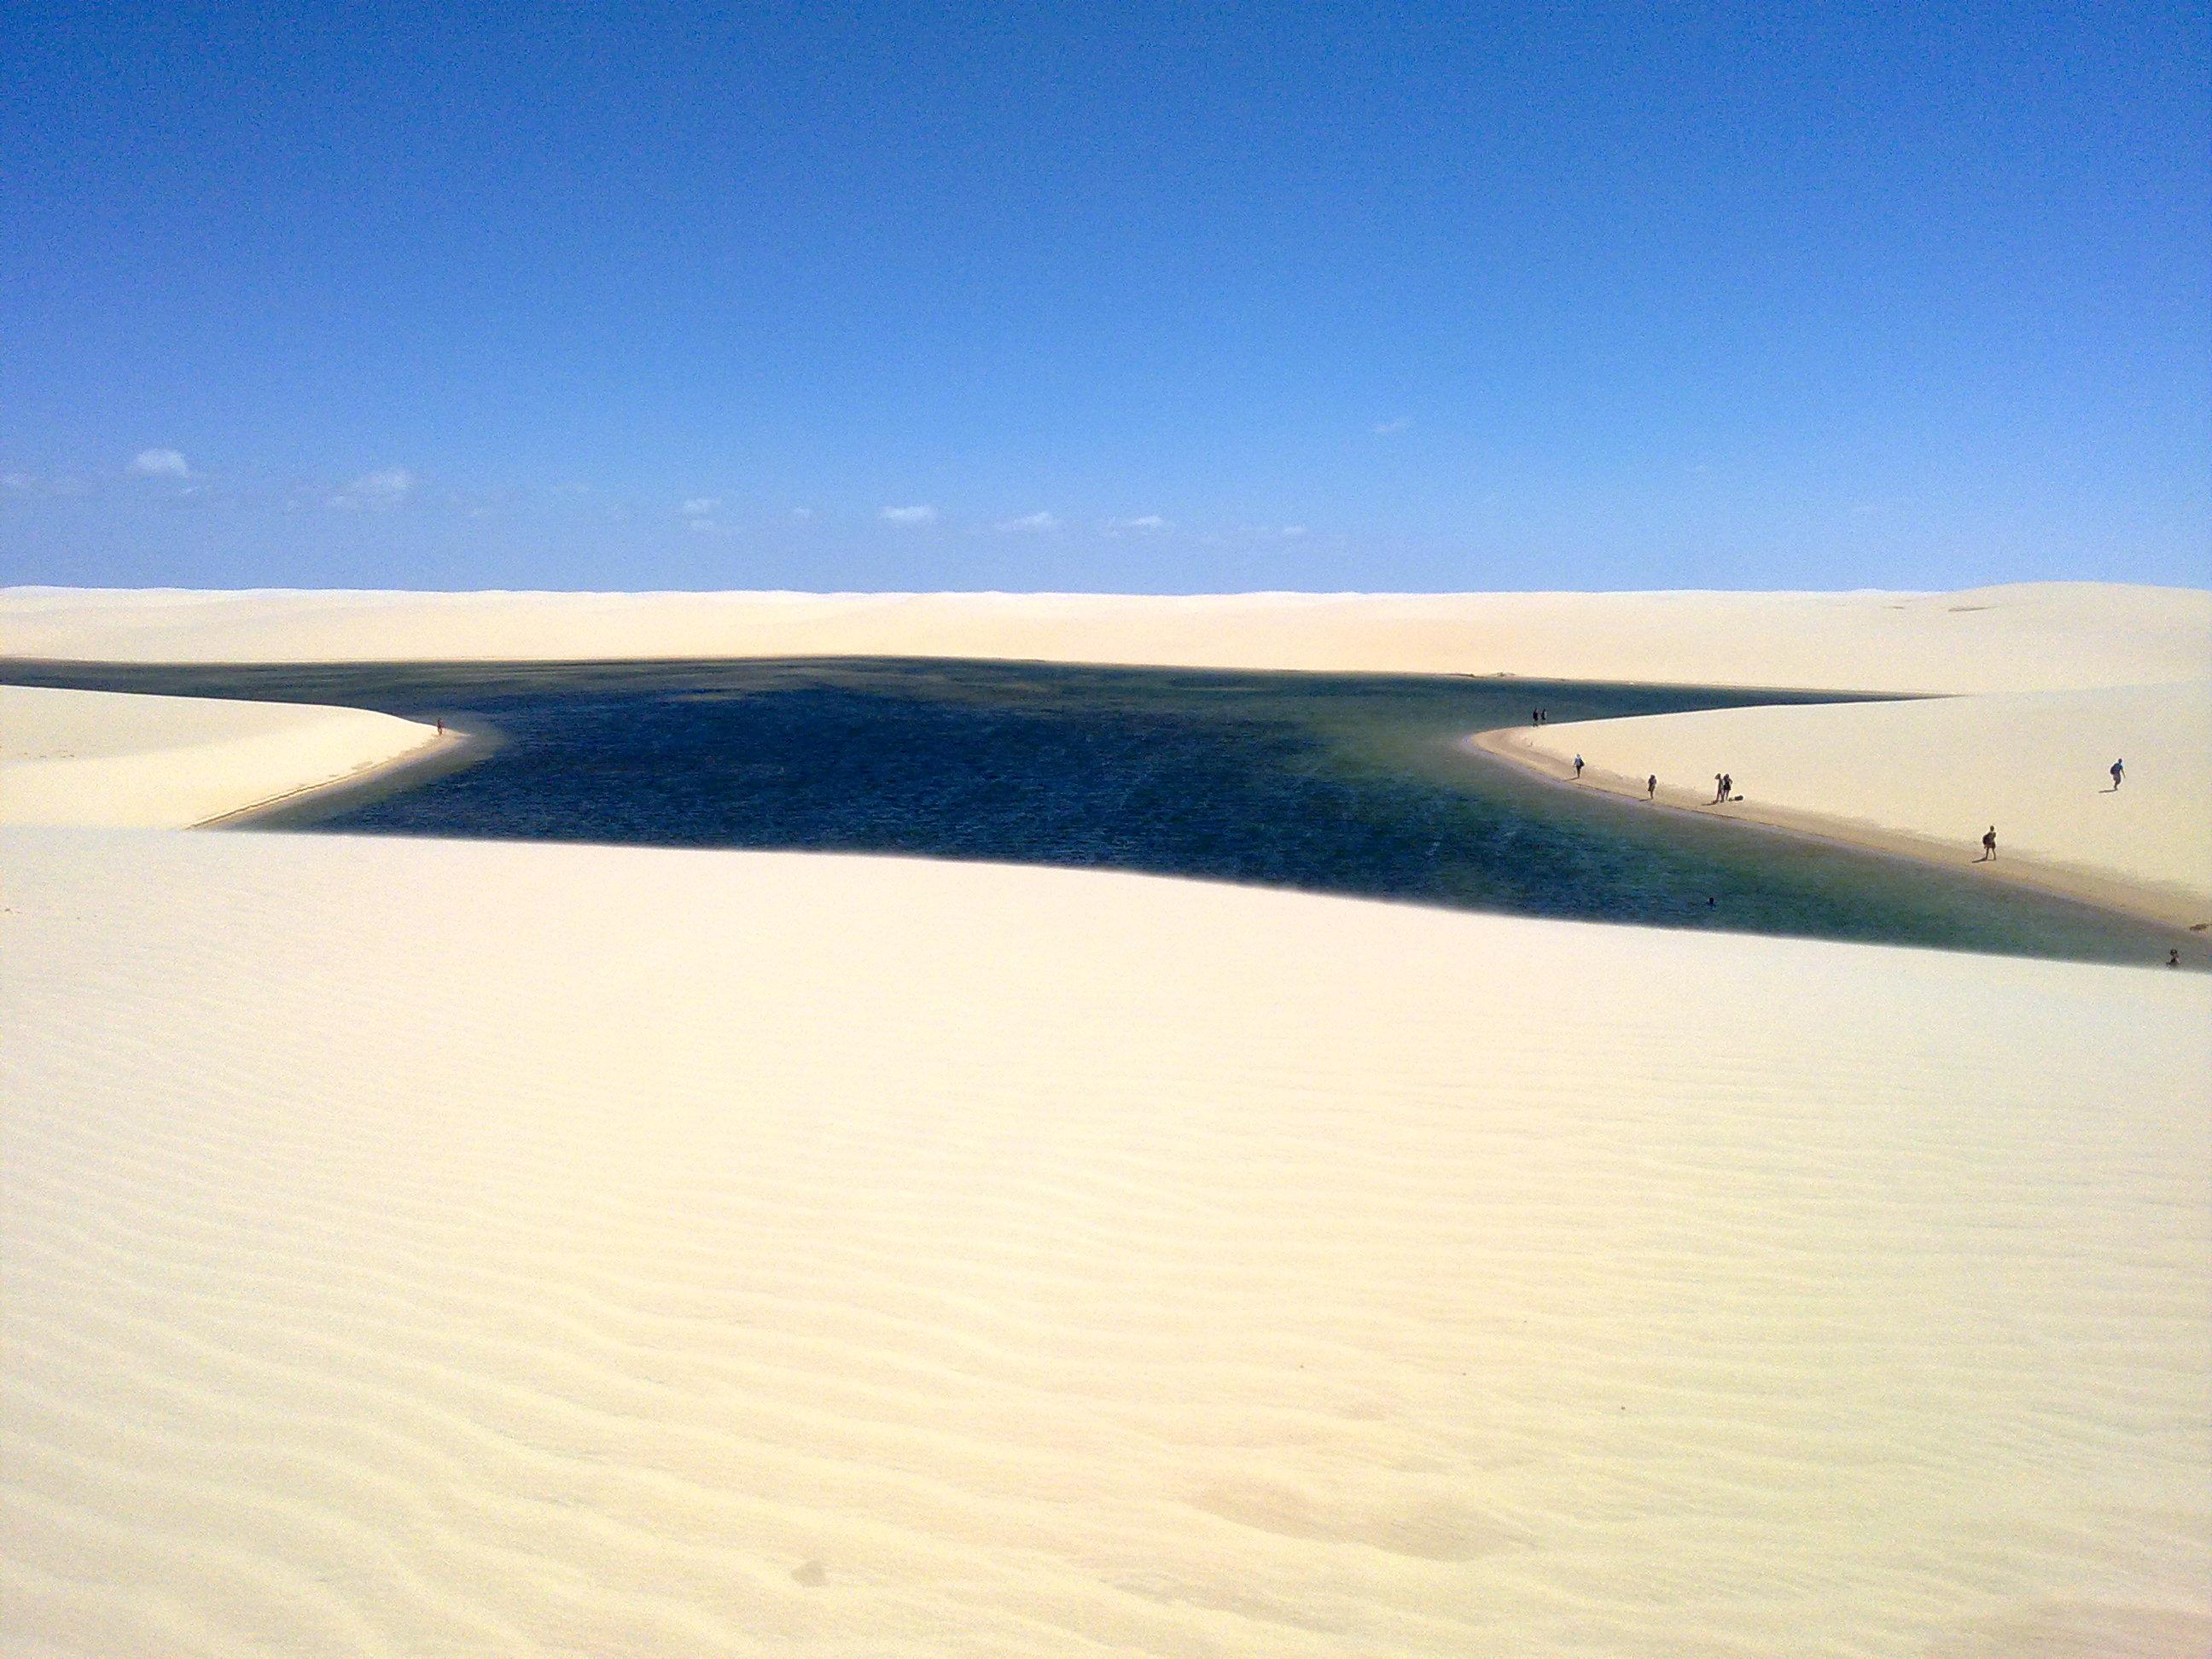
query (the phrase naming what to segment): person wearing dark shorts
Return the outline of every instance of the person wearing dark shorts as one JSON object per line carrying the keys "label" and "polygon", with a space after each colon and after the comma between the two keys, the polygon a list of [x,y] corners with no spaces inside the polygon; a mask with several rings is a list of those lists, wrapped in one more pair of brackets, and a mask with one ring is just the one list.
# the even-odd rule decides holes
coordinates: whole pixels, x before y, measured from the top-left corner
{"label": "person wearing dark shorts", "polygon": [[1996,834],[1992,824],[1981,839],[1984,850],[1982,861],[1993,860],[1996,855]]}

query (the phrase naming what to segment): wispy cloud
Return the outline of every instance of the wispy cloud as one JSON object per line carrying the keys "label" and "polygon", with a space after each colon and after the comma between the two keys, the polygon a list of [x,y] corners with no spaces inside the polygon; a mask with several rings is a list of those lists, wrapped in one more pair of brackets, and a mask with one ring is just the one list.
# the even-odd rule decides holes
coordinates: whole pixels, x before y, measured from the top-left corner
{"label": "wispy cloud", "polygon": [[718,516],[724,501],[719,497],[699,496],[685,499],[678,509],[681,520],[690,531],[702,535],[725,536],[737,534],[735,527],[727,524]]}
{"label": "wispy cloud", "polygon": [[1060,527],[1061,521],[1049,511],[1040,511],[1032,514],[1001,521],[995,527],[1002,532],[1036,532],[1054,531]]}
{"label": "wispy cloud", "polygon": [[185,480],[192,477],[192,471],[181,453],[173,448],[149,448],[140,452],[131,462],[128,470],[131,475],[143,477]]}
{"label": "wispy cloud", "polygon": [[0,493],[14,495],[57,497],[81,496],[88,494],[88,485],[84,479],[67,474],[44,477],[20,471],[11,471],[0,476]]}
{"label": "wispy cloud", "polygon": [[1410,417],[1401,416],[1378,422],[1373,426],[1372,430],[1376,435],[1390,435],[1407,430],[1413,424]]}
{"label": "wispy cloud", "polygon": [[1164,532],[1172,527],[1170,522],[1157,513],[1137,516],[1113,519],[1105,521],[1101,527],[1109,534],[1136,533],[1140,534]]}
{"label": "wispy cloud", "polygon": [[382,510],[397,507],[408,499],[416,489],[417,480],[409,470],[401,466],[378,470],[357,477],[330,498],[329,505],[346,510]]}
{"label": "wispy cloud", "polygon": [[938,509],[933,506],[924,504],[883,507],[878,516],[885,522],[903,525],[925,525],[933,523],[939,518]]}
{"label": "wispy cloud", "polygon": [[810,507],[793,507],[789,511],[789,517],[795,521],[805,522],[811,520],[816,515],[816,510]]}

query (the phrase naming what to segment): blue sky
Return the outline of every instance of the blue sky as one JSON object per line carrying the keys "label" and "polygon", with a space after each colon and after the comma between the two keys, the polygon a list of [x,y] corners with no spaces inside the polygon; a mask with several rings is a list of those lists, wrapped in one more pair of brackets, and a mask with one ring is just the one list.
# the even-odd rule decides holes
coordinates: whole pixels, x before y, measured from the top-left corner
{"label": "blue sky", "polygon": [[2051,577],[2212,581],[2212,27],[2202,6],[2095,5],[1402,6],[33,7],[14,13],[0,107],[0,555],[8,580],[114,585],[1096,589],[1934,586]]}

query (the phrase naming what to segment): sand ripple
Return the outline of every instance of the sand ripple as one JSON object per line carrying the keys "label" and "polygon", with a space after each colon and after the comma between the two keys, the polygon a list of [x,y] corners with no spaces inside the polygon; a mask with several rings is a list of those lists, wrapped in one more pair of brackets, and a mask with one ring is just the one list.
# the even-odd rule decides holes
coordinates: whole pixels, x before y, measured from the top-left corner
{"label": "sand ripple", "polygon": [[865,860],[276,836],[16,834],[5,839],[5,1637],[18,1654],[2202,1654],[2211,1626],[2212,987],[2197,975],[1514,921],[1125,877]]}

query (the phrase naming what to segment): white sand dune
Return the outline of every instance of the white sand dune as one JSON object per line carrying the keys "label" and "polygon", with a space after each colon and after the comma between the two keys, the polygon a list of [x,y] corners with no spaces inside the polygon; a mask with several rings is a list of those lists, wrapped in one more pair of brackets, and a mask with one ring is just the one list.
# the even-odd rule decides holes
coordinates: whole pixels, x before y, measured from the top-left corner
{"label": "white sand dune", "polygon": [[0,685],[0,823],[185,827],[373,769],[421,751],[438,741],[433,727],[362,709]]}
{"label": "white sand dune", "polygon": [[2196,975],[1549,923],[1121,876],[854,859],[293,836],[10,831],[5,857],[5,1639],[10,1654],[1042,1654],[2190,1655],[2212,1646],[2211,982]]}
{"label": "white sand dune", "polygon": [[1026,594],[207,592],[0,588],[0,654],[106,660],[241,661],[576,659],[888,653],[1240,667],[1489,674],[1873,691],[1963,692],[2081,689],[2201,679],[2212,671],[2212,594],[2200,590],[2048,582],[1941,594],[1668,592],[1391,595],[1267,593],[1189,597]]}
{"label": "white sand dune", "polygon": [[[1998,866],[1977,874],[2002,878],[2028,860],[2039,883],[2187,925],[2212,920],[2212,678],[2191,684],[2072,692],[1999,695],[1860,705],[1775,706],[1553,725],[1492,733],[1483,746],[1540,763],[1562,777],[1577,753],[1588,763],[1583,782],[1644,798],[1648,777],[1658,776],[1662,803],[1814,829],[1963,865],[1979,858],[1984,829],[1999,830]],[[1715,774],[1729,773],[1743,804],[1712,808]],[[2127,763],[2124,783],[2114,790],[2108,770],[2116,759]]]}
{"label": "white sand dune", "polygon": [[[2212,983],[2201,975],[1494,918],[1115,875],[822,857],[46,827],[0,834],[1,1647],[17,1654],[1006,1654],[2203,1655],[2212,1638]],[[176,660],[881,653],[1473,672],[1977,694],[1947,702],[1735,712],[1547,732],[1621,773],[1733,770],[1755,799],[1956,857],[1956,817],[2001,818],[2007,848],[2148,893],[2200,883],[2208,595],[2046,586],[1973,595],[1091,598],[0,594],[0,642],[17,655]],[[109,815],[175,824],[314,779],[326,711],[272,710],[251,767],[236,707],[67,699],[9,759],[73,803],[109,768]],[[2131,775],[2119,797],[2094,791],[2117,730]],[[349,723],[362,754],[420,732]]]}

